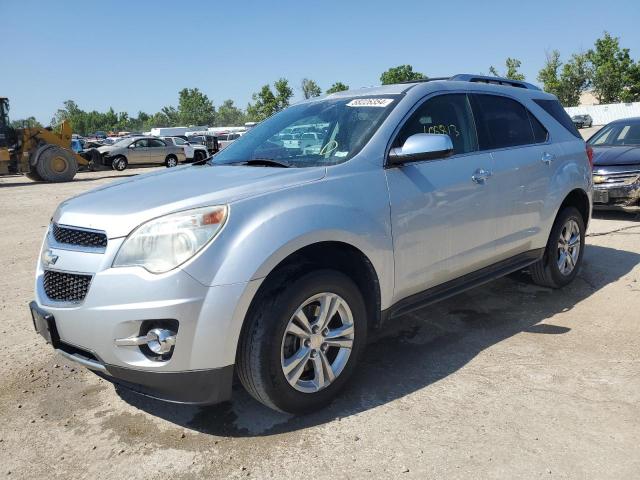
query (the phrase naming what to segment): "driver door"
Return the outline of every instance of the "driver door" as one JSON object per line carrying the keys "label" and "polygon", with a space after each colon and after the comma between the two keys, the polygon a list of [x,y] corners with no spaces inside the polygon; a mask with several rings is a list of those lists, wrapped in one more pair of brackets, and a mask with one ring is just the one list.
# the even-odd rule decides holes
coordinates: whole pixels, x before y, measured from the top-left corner
{"label": "driver door", "polygon": [[141,139],[134,142],[129,148],[128,163],[131,164],[143,164],[148,162],[148,139]]}
{"label": "driver door", "polygon": [[419,105],[400,129],[392,146],[401,147],[409,136],[418,133],[448,134],[454,147],[454,154],[447,158],[414,162],[386,169],[390,198],[395,267],[395,299],[398,300],[451,280],[491,264],[494,258],[495,207],[498,196],[496,187],[488,178],[482,179],[481,170],[489,175],[494,166],[490,153],[479,152],[476,131],[469,99],[465,93],[432,96]]}

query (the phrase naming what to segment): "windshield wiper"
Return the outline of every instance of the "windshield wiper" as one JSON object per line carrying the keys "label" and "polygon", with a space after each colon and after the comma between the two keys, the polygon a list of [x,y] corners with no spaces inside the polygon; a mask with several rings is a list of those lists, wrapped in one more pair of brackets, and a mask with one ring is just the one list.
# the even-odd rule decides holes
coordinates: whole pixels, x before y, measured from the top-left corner
{"label": "windshield wiper", "polygon": [[235,163],[238,164],[252,166],[262,166],[273,167],[288,168],[292,166],[288,163],[286,163],[278,160],[266,158],[256,158],[245,161]]}

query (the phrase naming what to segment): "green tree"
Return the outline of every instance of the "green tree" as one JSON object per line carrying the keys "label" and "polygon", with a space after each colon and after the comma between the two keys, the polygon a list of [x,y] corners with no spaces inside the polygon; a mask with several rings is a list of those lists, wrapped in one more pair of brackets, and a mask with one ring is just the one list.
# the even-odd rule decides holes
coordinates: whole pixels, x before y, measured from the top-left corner
{"label": "green tree", "polygon": [[178,111],[175,107],[171,106],[162,107],[160,113],[166,117],[167,127],[180,125],[180,115]]}
{"label": "green tree", "polygon": [[10,126],[15,129],[24,128],[42,128],[43,126],[35,117],[31,116],[24,119],[20,119],[11,121]]}
{"label": "green tree", "polygon": [[301,88],[304,98],[307,99],[314,97],[321,96],[321,89],[315,81],[310,79],[304,78],[301,82]]}
{"label": "green tree", "polygon": [[560,60],[560,52],[554,49],[551,53],[547,52],[546,55],[546,60],[544,66],[538,73],[537,80],[542,83],[543,89],[547,92],[560,97],[560,82],[559,73],[562,63]]}
{"label": "green tree", "polygon": [[557,96],[562,104],[567,107],[579,105],[581,95],[588,87],[590,83],[591,71],[589,63],[585,54],[573,54],[570,60],[562,66],[560,78],[560,88]]}
{"label": "green tree", "polygon": [[508,57],[505,61],[506,71],[504,75],[500,75],[495,67],[491,66],[489,70],[492,75],[509,79],[514,80],[521,81],[525,80],[525,76],[517,70],[521,67],[521,61],[515,58]]}
{"label": "green tree", "polygon": [[247,116],[250,121],[261,121],[280,111],[288,106],[293,93],[286,79],[282,78],[274,82],[275,94],[268,84],[263,86],[260,91],[253,94],[252,97],[254,103],[247,106]]}
{"label": "green tree", "polygon": [[627,102],[631,102],[640,101],[640,63],[637,62],[632,65],[627,73],[627,77],[625,83],[626,84],[621,97],[622,101]]}
{"label": "green tree", "polygon": [[406,64],[390,68],[381,74],[380,79],[382,85],[392,84],[397,83],[425,79],[429,77],[419,72],[414,72],[411,65]]}
{"label": "green tree", "polygon": [[212,102],[204,93],[200,92],[198,88],[189,89],[184,87],[179,93],[178,117],[180,123],[186,126],[193,125],[213,125],[215,122],[215,109]]}
{"label": "green tree", "polygon": [[245,122],[245,114],[241,109],[235,106],[233,100],[229,99],[224,101],[222,105],[218,109],[216,117],[216,126],[242,126]]}
{"label": "green tree", "polygon": [[594,92],[596,97],[600,103],[613,103],[621,101],[625,94],[625,82],[628,81],[630,73],[633,72],[633,62],[629,53],[629,49],[619,47],[619,37],[612,37],[606,30],[603,37],[596,40],[594,48],[589,50],[586,55],[592,66],[592,83]]}
{"label": "green tree", "polygon": [[336,82],[324,93],[328,94],[337,93],[335,92],[345,91],[349,89],[349,86],[341,82]]}

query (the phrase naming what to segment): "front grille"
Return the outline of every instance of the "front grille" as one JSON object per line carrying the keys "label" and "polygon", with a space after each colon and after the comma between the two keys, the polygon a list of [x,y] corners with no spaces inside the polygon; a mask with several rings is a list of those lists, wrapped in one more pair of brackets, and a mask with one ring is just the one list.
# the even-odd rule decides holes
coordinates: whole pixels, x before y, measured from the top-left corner
{"label": "front grille", "polygon": [[597,177],[603,177],[598,180],[596,185],[600,186],[604,185],[609,186],[619,186],[630,185],[636,182],[640,177],[640,171],[626,171],[628,172],[593,174]]}
{"label": "front grille", "polygon": [[107,244],[107,237],[105,233],[85,230],[66,227],[62,227],[54,223],[52,230],[53,236],[57,243],[72,245],[84,247],[106,248]]}
{"label": "front grille", "polygon": [[88,292],[92,277],[91,275],[76,274],[66,273],[48,270],[45,270],[43,283],[45,292],[48,298],[55,301],[76,302],[83,301]]}

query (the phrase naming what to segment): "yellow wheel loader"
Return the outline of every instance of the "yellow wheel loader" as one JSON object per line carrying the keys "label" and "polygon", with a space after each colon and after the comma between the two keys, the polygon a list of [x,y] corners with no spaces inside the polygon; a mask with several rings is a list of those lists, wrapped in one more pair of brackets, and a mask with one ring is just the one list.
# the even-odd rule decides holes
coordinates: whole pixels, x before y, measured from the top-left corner
{"label": "yellow wheel loader", "polygon": [[[8,116],[9,102],[6,97],[0,97],[0,174],[15,174],[22,173],[32,180],[50,182],[62,182],[71,181],[80,168],[93,169],[94,164],[91,153],[87,159],[71,150],[71,140],[72,134],[70,125],[65,120],[55,131],[47,128],[22,128],[16,129],[11,127]],[[97,152],[92,152],[98,162],[101,158]]]}

